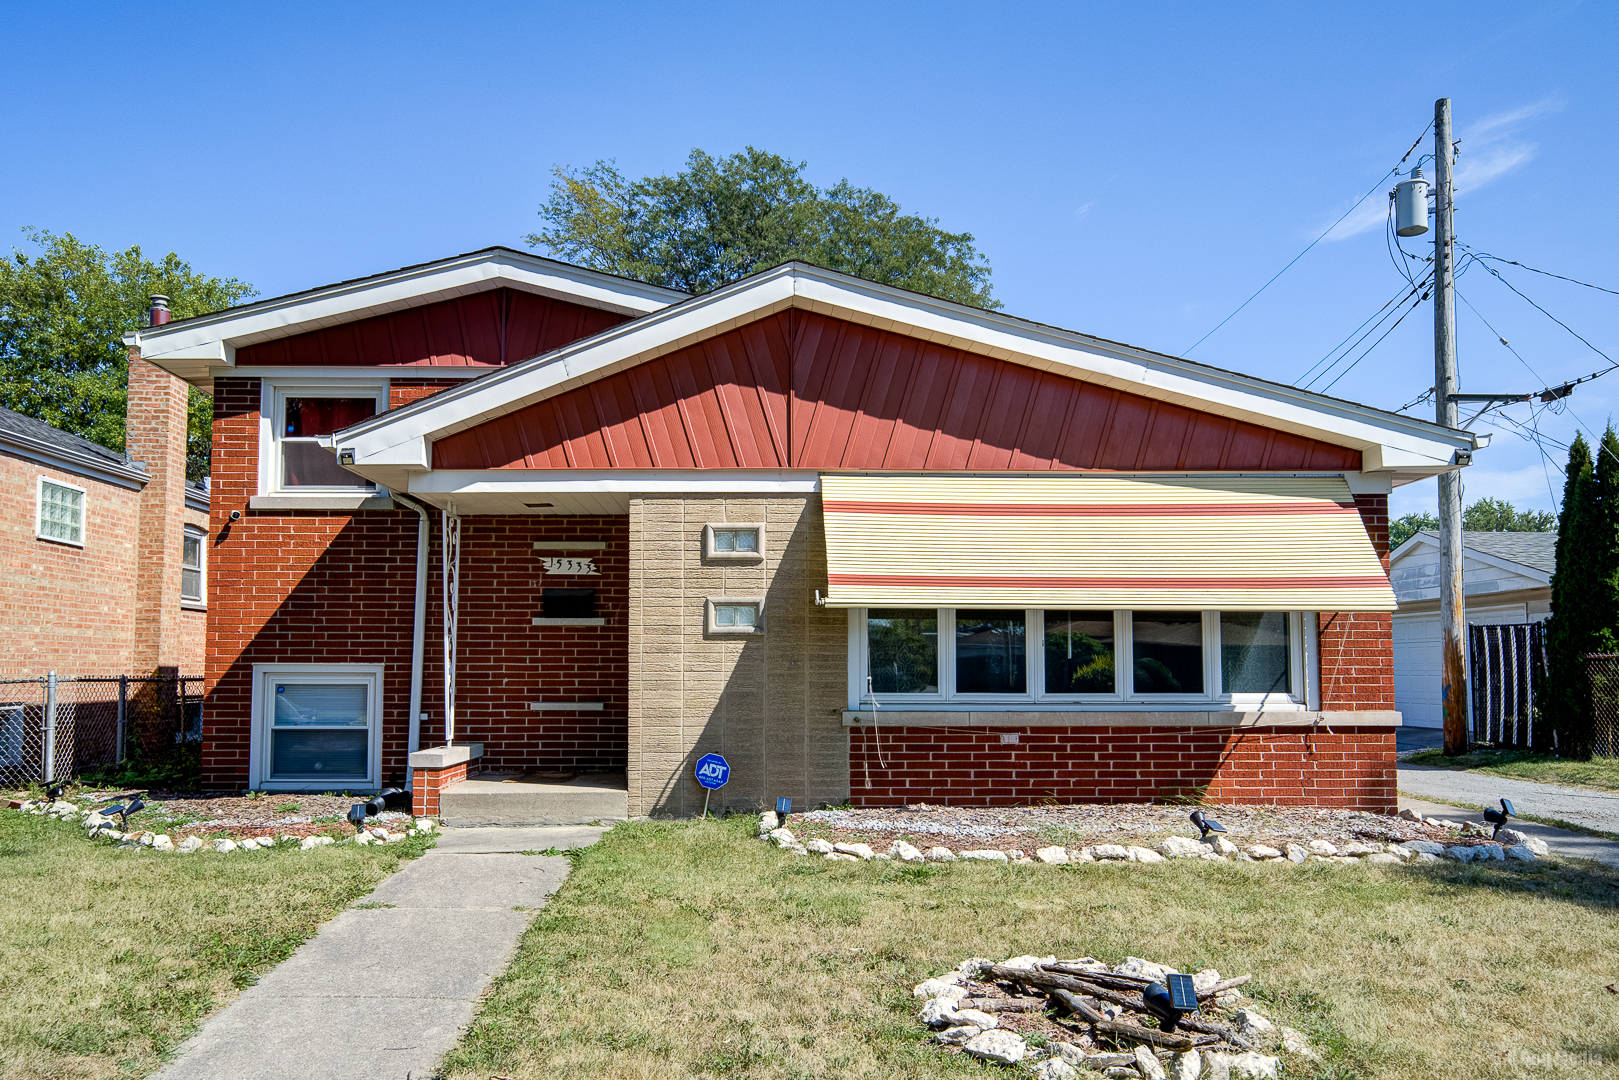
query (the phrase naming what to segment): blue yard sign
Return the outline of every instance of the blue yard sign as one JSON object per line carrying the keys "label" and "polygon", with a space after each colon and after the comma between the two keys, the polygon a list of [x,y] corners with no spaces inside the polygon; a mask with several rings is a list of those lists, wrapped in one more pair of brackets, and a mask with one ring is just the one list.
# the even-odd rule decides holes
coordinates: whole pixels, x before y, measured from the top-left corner
{"label": "blue yard sign", "polygon": [[696,764],[695,776],[699,784],[708,790],[716,789],[726,784],[729,776],[729,765],[721,755],[711,753],[703,756]]}

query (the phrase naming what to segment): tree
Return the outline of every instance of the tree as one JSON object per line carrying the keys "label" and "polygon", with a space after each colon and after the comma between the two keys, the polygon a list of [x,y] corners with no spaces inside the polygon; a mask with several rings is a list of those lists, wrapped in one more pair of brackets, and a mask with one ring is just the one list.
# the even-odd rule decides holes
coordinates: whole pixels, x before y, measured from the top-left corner
{"label": "tree", "polygon": [[1391,549],[1398,547],[1418,532],[1423,531],[1437,531],[1440,525],[1437,516],[1431,513],[1411,513],[1393,521],[1389,529]]}
{"label": "tree", "polygon": [[538,212],[547,225],[524,239],[532,246],[544,245],[556,256],[588,267],[696,294],[707,292],[748,275],[794,259],[973,306],[995,309],[1002,305],[991,296],[990,268],[969,234],[941,230],[936,219],[908,215],[889,197],[843,180],[823,191],[802,177],[806,164],[751,148],[719,159],[693,149],[683,172],[628,181],[609,160],[578,171],[555,166],[551,196]]}
{"label": "tree", "polygon": [[1538,512],[1527,510],[1517,510],[1511,502],[1484,497],[1475,502],[1463,512],[1463,531],[1492,532],[1545,532],[1557,529],[1557,515],[1550,512]]}
{"label": "tree", "polygon": [[[121,336],[144,326],[152,293],[167,294],[176,319],[226,308],[256,293],[251,286],[234,278],[221,279],[200,274],[172,252],[156,263],[146,259],[138,245],[113,254],[80,241],[70,233],[59,236],[44,230],[24,229],[25,237],[41,251],[35,258],[15,248],[11,260],[0,261],[0,404],[120,452],[124,450],[127,391],[127,355]],[[190,395],[187,449],[187,476],[195,480],[207,474],[212,411],[209,397],[193,388]]]}

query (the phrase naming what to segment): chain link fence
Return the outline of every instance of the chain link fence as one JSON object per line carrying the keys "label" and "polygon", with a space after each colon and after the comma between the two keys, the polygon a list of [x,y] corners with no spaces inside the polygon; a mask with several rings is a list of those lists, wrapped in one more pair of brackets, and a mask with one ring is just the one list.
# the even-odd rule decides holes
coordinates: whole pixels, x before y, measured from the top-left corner
{"label": "chain link fence", "polygon": [[144,762],[165,760],[188,742],[200,742],[202,726],[202,677],[173,676],[60,676],[53,672],[39,677],[0,677],[0,782],[14,787],[38,780],[65,781],[90,768],[129,761]]}
{"label": "chain link fence", "polygon": [[1605,654],[1587,654],[1585,658],[1592,697],[1592,752],[1594,757],[1619,758],[1619,654]]}

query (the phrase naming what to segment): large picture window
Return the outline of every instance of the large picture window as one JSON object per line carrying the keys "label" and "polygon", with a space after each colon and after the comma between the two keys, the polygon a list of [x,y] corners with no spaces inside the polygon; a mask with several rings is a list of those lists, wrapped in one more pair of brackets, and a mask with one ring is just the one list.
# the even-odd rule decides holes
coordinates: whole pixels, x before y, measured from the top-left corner
{"label": "large picture window", "polygon": [[335,790],[376,787],[380,780],[380,741],[378,737],[382,668],[374,665],[301,665],[255,666],[254,754],[250,764],[250,781],[256,788],[288,790]]}
{"label": "large picture window", "polygon": [[872,699],[912,707],[928,703],[1009,706],[1044,703],[1070,708],[1128,705],[1183,708],[1274,706],[1298,707],[1304,703],[1304,616],[1297,612],[1145,611],[955,608],[873,608],[851,612],[851,707]]}

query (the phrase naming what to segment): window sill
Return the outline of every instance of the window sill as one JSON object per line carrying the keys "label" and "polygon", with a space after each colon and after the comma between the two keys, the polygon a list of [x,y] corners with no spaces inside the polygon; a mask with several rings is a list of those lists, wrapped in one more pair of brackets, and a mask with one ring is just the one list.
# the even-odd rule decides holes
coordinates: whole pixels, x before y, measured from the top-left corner
{"label": "window sill", "polygon": [[[1131,711],[1115,707],[1104,710],[1079,708],[1057,709],[1047,706],[1027,710],[1003,709],[993,711],[945,710],[881,706],[876,713],[876,727],[1151,727],[1218,728],[1302,727],[1329,725],[1396,728],[1403,724],[1398,711],[1308,711],[1297,705],[1290,707],[1228,709],[1192,708],[1176,710],[1160,707]],[[842,710],[844,727],[873,726],[870,709],[860,711]]]}
{"label": "window sill", "polygon": [[190,601],[182,600],[180,605],[182,610],[188,611],[203,612],[207,612],[207,604],[204,602]]}
{"label": "window sill", "polygon": [[556,618],[537,617],[530,619],[533,626],[563,626],[596,627],[605,626],[605,619],[600,617],[594,618]]}
{"label": "window sill", "polygon": [[391,496],[372,493],[321,493],[304,494],[253,495],[249,500],[249,508],[255,510],[390,510],[396,508]]}

